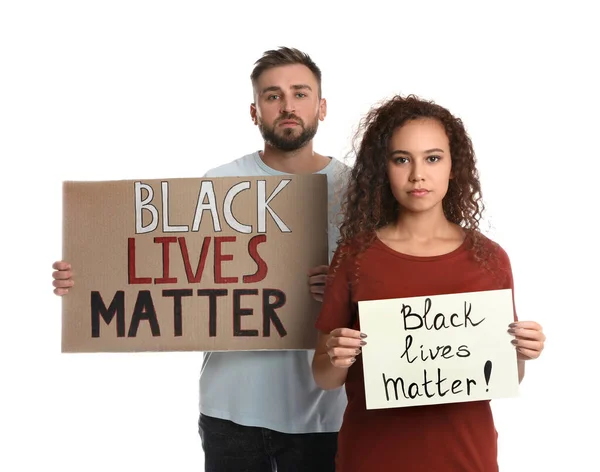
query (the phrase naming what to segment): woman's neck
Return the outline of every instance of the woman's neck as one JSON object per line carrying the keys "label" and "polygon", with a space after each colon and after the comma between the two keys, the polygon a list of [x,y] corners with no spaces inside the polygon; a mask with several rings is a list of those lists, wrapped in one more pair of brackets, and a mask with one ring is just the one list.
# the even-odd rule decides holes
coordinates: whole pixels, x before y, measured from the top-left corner
{"label": "woman's neck", "polygon": [[422,213],[405,213],[395,222],[388,225],[377,232],[378,238],[385,244],[394,250],[403,253],[418,256],[435,256],[448,253],[458,248],[464,242],[465,232],[461,227],[447,220],[444,215],[433,215]]}
{"label": "woman's neck", "polygon": [[459,232],[462,233],[459,227],[448,220],[442,211],[420,212],[409,212],[401,210],[400,214],[396,221],[389,226],[388,234],[395,239],[399,239],[421,241],[426,241],[439,238],[444,239],[456,237]]}

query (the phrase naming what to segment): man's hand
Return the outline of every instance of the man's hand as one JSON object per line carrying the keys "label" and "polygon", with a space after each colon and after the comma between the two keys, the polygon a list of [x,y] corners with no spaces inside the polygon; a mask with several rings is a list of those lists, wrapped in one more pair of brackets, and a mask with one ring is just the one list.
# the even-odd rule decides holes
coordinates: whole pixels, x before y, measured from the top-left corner
{"label": "man's hand", "polygon": [[310,269],[308,273],[308,284],[312,295],[315,300],[322,302],[325,288],[325,283],[328,272],[329,266],[327,265],[321,265]]}
{"label": "man's hand", "polygon": [[73,280],[70,278],[72,277],[71,266],[69,263],[62,261],[55,261],[52,266],[55,270],[52,274],[53,279],[54,293],[60,296],[67,294],[69,290],[74,284]]}

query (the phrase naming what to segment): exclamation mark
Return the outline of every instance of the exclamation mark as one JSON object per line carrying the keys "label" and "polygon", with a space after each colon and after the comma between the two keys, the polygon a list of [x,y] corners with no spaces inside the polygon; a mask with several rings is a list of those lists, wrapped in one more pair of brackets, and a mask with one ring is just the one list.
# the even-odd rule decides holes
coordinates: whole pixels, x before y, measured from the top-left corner
{"label": "exclamation mark", "polygon": [[[491,376],[492,366],[492,362],[488,360],[485,364],[484,367],[484,373],[486,384],[487,385],[489,385],[489,381]],[[486,388],[486,392],[490,391],[488,390],[490,389]]]}

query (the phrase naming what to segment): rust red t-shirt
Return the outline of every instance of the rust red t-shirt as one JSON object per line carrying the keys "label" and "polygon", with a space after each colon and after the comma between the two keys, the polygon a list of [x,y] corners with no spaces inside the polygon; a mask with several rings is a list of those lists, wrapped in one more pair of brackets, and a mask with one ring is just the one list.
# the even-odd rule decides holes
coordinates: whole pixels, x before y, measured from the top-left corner
{"label": "rust red t-shirt", "polygon": [[[336,466],[336,472],[497,472],[497,437],[489,401],[482,401],[372,410],[366,410],[362,359],[360,355],[349,369],[345,385],[348,403],[340,433]],[[470,238],[466,238],[461,246],[448,254],[430,257],[417,257],[396,252],[378,239],[362,254],[358,266],[352,256],[345,258],[328,284],[316,328],[326,333],[340,327],[349,327],[360,330],[357,301],[420,296],[513,288],[513,280],[508,255],[496,244],[482,236],[484,243],[495,251],[497,257],[492,270],[484,268],[473,257]],[[335,268],[339,257],[339,248],[330,267]],[[358,277],[358,283],[350,285]]]}

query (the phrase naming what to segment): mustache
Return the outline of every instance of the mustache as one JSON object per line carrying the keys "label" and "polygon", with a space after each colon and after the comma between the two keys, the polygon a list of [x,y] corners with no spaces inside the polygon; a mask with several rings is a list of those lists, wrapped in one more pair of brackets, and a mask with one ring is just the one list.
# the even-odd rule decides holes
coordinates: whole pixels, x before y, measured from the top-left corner
{"label": "mustache", "polygon": [[276,120],[276,124],[282,122],[280,121],[293,120],[297,122],[301,125],[304,126],[304,121],[295,115],[290,113],[289,114],[285,114]]}

